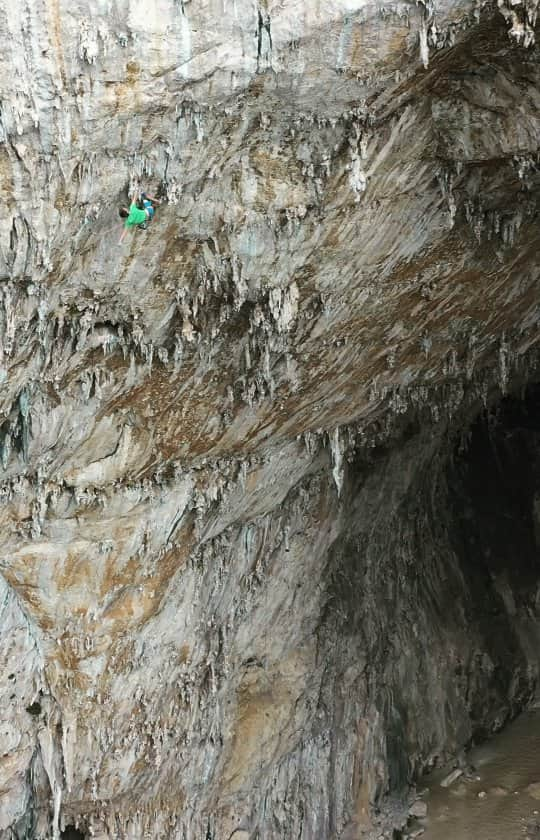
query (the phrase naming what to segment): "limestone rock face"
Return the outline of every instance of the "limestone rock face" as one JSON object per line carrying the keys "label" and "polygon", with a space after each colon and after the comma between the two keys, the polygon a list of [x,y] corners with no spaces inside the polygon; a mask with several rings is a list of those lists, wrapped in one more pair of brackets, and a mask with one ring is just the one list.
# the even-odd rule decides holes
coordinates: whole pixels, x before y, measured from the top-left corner
{"label": "limestone rock face", "polygon": [[[536,462],[536,390],[527,390],[529,413],[503,400],[498,427],[478,414],[538,376],[540,69],[534,1],[492,4],[455,0],[421,3],[348,0],[3,0],[0,18],[0,192],[0,838],[177,838],[181,840],[314,840],[379,837],[407,816],[407,789],[424,769],[501,725],[534,695],[538,674],[539,577],[534,560],[540,529],[540,471]],[[121,246],[118,208],[139,185],[164,199],[147,231],[130,231]]]}

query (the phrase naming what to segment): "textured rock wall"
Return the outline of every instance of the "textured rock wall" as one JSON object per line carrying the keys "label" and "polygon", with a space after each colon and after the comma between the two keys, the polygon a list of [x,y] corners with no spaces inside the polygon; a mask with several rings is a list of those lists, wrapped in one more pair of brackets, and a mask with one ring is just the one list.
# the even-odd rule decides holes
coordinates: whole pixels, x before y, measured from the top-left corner
{"label": "textured rock wall", "polygon": [[[529,650],[527,674],[496,690],[477,657],[496,657],[470,616],[479,608],[470,574],[461,572],[448,481],[449,440],[478,410],[537,370],[539,68],[533,3],[492,8],[466,3],[430,4],[183,2],[178,1],[5,2],[0,12],[4,68],[0,84],[0,188],[4,207],[0,227],[0,564],[2,579],[0,837],[56,837],[70,823],[97,837],[260,838],[360,837],[400,819],[406,785],[421,768],[464,744],[474,730],[493,727],[531,694],[538,668]],[[137,231],[120,246],[117,207],[137,182],[166,198],[148,232]]]}

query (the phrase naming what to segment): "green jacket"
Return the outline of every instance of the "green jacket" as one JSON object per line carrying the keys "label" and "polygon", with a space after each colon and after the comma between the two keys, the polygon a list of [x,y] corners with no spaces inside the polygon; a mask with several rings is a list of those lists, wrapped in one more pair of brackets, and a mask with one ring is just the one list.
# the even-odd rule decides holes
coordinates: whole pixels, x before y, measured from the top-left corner
{"label": "green jacket", "polygon": [[135,203],[132,203],[129,209],[129,215],[125,223],[125,227],[128,228],[138,225],[144,222],[148,219],[147,215],[145,211],[138,208]]}

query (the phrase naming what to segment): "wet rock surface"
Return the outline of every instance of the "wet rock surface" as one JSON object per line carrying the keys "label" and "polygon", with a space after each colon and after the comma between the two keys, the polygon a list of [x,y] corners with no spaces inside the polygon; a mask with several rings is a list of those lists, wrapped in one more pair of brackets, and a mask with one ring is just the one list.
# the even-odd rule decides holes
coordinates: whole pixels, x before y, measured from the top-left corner
{"label": "wet rock surface", "polygon": [[[59,1],[6,3],[0,18],[3,70],[0,86],[0,187],[4,208],[0,225],[0,839],[59,837],[350,840],[388,836],[407,819],[410,786],[422,773],[502,726],[535,696],[538,674],[539,405],[538,326],[539,69],[535,5],[319,3],[221,3]],[[134,231],[120,247],[117,207],[138,182],[164,199],[147,231]]]}

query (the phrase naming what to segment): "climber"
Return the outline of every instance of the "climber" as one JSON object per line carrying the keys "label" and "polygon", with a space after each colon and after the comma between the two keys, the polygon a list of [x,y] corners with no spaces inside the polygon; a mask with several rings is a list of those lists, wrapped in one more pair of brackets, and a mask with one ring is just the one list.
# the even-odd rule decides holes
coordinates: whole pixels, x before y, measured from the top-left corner
{"label": "climber", "polygon": [[121,244],[129,228],[136,226],[146,228],[148,222],[152,220],[155,210],[154,206],[161,203],[158,199],[145,193],[140,193],[140,199],[138,199],[138,193],[135,193],[128,211],[127,207],[121,207],[119,210],[120,217],[126,220],[118,245]]}

